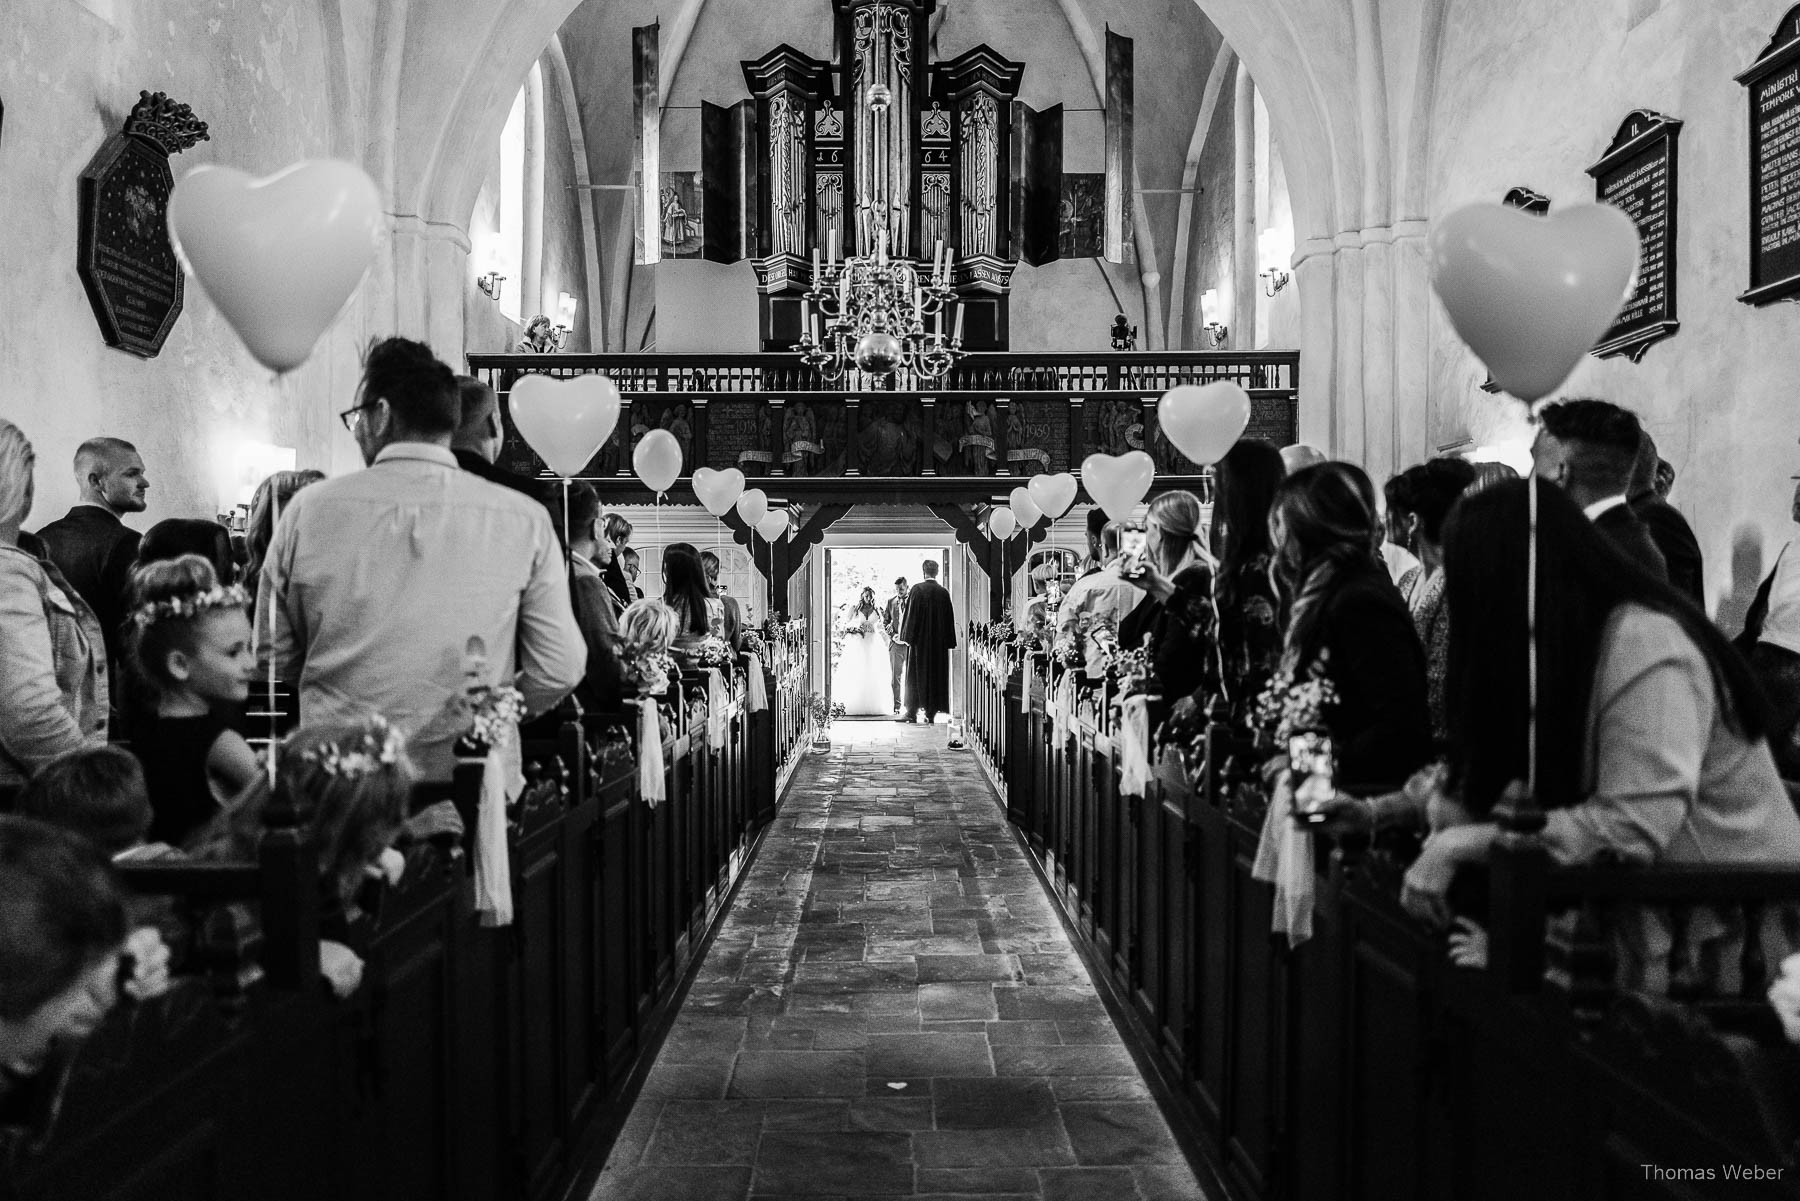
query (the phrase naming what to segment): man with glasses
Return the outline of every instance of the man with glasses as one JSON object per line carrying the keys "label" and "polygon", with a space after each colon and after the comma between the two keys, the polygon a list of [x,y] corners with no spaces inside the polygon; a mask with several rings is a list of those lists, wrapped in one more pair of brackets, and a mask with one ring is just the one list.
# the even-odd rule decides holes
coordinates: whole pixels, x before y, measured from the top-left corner
{"label": "man with glasses", "polygon": [[392,337],[370,348],[356,405],[339,415],[362,451],[368,469],[314,484],[295,495],[275,534],[262,575],[257,610],[261,622],[273,607],[273,649],[278,672],[299,684],[302,722],[357,720],[379,712],[404,732],[423,779],[447,782],[453,766],[452,745],[470,726],[462,706],[467,662],[479,655],[482,684],[519,687],[529,712],[542,712],[566,696],[582,678],[587,650],[573,615],[561,553],[544,506],[460,469],[450,446],[461,412],[454,374],[421,343]]}

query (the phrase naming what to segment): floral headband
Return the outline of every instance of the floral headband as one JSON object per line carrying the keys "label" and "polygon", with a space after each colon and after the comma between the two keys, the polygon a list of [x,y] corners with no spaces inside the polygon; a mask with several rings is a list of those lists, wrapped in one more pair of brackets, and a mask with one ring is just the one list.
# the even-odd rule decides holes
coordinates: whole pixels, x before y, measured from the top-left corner
{"label": "floral headband", "polygon": [[354,780],[396,765],[404,749],[404,737],[383,718],[375,717],[371,721],[368,729],[344,743],[324,743],[308,749],[301,756],[303,760],[316,765],[328,776]]}
{"label": "floral headband", "polygon": [[190,620],[203,612],[231,607],[248,608],[251,599],[241,585],[216,586],[212,589],[152,602],[141,606],[132,613],[131,619],[140,630],[161,621],[174,620]]}

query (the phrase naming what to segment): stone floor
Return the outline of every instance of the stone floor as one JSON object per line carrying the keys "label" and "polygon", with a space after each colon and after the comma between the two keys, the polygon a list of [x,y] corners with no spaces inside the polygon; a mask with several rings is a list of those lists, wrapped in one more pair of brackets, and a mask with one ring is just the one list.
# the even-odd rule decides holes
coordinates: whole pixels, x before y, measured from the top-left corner
{"label": "stone floor", "polygon": [[895,1197],[1134,1201],[1186,1201],[1203,1196],[969,751],[946,751],[944,728],[847,721],[836,724],[834,750],[804,764],[665,1044],[597,1186],[596,1201],[723,1201]]}

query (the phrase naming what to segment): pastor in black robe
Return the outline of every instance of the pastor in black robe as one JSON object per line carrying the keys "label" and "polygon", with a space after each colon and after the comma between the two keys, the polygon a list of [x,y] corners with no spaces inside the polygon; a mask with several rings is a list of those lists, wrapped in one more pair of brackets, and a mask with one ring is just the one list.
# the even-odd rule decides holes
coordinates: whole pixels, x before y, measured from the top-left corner
{"label": "pastor in black robe", "polygon": [[906,718],[910,720],[922,709],[930,720],[940,712],[948,713],[950,708],[950,652],[957,644],[952,600],[946,589],[934,579],[928,578],[913,586],[908,595],[901,638],[907,643]]}

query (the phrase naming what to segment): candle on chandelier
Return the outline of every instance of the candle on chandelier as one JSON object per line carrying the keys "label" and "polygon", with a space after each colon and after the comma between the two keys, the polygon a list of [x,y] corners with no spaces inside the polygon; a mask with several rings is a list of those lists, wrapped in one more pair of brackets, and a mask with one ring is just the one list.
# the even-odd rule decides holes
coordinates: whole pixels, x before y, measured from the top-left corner
{"label": "candle on chandelier", "polygon": [[952,276],[955,250],[947,248],[945,253],[942,283],[948,283]]}
{"label": "candle on chandelier", "polygon": [[846,269],[840,277],[839,294],[840,316],[847,312],[850,288],[850,272]]}
{"label": "candle on chandelier", "polygon": [[915,288],[913,300],[913,319],[914,323],[920,323],[922,318],[923,294],[923,288]]}
{"label": "candle on chandelier", "polygon": [[953,342],[960,343],[963,336],[963,331],[964,311],[963,307],[959,303],[956,313],[956,317],[954,329]]}
{"label": "candle on chandelier", "polygon": [[801,302],[801,312],[802,338],[804,339],[812,324],[812,321],[809,302],[803,298]]}
{"label": "candle on chandelier", "polygon": [[819,314],[815,313],[811,315],[811,324],[814,343],[822,348],[823,344],[821,325],[821,320]]}
{"label": "candle on chandelier", "polygon": [[935,284],[941,282],[942,261],[944,250],[944,243],[941,238],[936,241],[933,259],[933,280]]}
{"label": "candle on chandelier", "polygon": [[886,230],[876,232],[876,253],[877,265],[883,267],[887,266],[887,237]]}
{"label": "candle on chandelier", "polygon": [[816,244],[812,249],[811,260],[813,281],[817,283],[820,277],[821,270],[820,251]]}
{"label": "candle on chandelier", "polygon": [[828,252],[827,259],[829,264],[835,267],[839,256],[839,233],[837,227],[832,227],[828,233]]}

